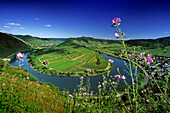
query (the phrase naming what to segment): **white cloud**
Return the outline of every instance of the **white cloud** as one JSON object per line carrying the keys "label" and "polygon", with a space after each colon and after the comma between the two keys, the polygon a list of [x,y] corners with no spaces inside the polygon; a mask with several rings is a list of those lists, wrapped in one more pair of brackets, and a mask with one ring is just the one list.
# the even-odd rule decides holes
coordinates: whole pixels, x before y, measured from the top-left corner
{"label": "white cloud", "polygon": [[34,20],[39,20],[39,18],[34,18]]}
{"label": "white cloud", "polygon": [[162,32],[165,34],[170,33],[170,32]]}
{"label": "white cloud", "polygon": [[11,26],[2,26],[6,28],[11,28]]}
{"label": "white cloud", "polygon": [[13,30],[14,32],[19,30]]}
{"label": "white cloud", "polygon": [[26,29],[23,27],[19,27],[19,29]]}
{"label": "white cloud", "polygon": [[47,27],[51,27],[53,25],[44,25]]}
{"label": "white cloud", "polygon": [[18,23],[7,23],[7,25],[16,26],[22,26]]}

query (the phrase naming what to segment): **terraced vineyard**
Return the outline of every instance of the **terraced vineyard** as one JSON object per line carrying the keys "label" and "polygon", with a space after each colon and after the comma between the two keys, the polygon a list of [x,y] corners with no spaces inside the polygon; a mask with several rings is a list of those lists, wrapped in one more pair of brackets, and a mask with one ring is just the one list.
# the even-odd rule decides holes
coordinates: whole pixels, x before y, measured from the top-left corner
{"label": "terraced vineyard", "polygon": [[[31,53],[33,54],[30,55],[31,63],[36,70],[41,70],[39,71],[46,69],[46,71],[55,71],[54,70],[58,73],[67,73],[66,76],[69,73],[71,73],[74,75],[81,75],[83,72],[85,76],[87,73],[85,72],[87,68],[88,69],[92,70],[91,74],[96,74],[97,71],[103,72],[107,70],[105,69],[110,69],[108,68],[112,66],[107,62],[107,60],[103,58],[103,56],[96,52],[88,49],[84,47],[81,47],[76,45],[73,45],[69,46],[59,46],[54,48],[50,50],[44,50],[40,52],[35,52],[35,54]],[[46,62],[47,64],[44,63]],[[50,72],[52,73],[54,72]],[[48,74],[50,74],[49,72]]]}

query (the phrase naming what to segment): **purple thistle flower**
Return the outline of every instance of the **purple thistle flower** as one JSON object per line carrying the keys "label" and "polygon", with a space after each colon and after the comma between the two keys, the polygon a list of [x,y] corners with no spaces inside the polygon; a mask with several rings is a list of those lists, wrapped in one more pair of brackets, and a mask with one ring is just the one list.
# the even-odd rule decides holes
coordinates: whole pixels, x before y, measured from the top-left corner
{"label": "purple thistle flower", "polygon": [[120,75],[116,75],[113,77],[117,78],[120,78]]}
{"label": "purple thistle flower", "polygon": [[91,72],[91,70],[90,69],[86,69],[86,72]]}
{"label": "purple thistle flower", "polygon": [[100,88],[102,86],[100,85],[97,87]]}
{"label": "purple thistle flower", "polygon": [[152,58],[152,55],[150,54],[147,55],[149,56],[147,57]]}

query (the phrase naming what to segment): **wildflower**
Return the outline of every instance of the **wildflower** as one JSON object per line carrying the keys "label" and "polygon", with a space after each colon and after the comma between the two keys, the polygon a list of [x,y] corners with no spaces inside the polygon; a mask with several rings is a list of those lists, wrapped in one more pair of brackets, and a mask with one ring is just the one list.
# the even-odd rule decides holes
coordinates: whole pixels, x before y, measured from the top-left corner
{"label": "wildflower", "polygon": [[127,78],[123,75],[121,78],[124,80]]}
{"label": "wildflower", "polygon": [[145,98],[142,99],[145,100]]}
{"label": "wildflower", "polygon": [[81,75],[80,80],[84,78],[82,77]]}
{"label": "wildflower", "polygon": [[115,18],[112,20],[112,24],[111,27],[115,27],[119,25],[120,25],[121,19],[119,18]]}
{"label": "wildflower", "polygon": [[40,82],[36,81],[37,84]]}
{"label": "wildflower", "polygon": [[148,65],[149,64],[153,62],[152,58],[148,57],[146,59],[145,57],[145,61]]}
{"label": "wildflower", "polygon": [[86,72],[91,72],[91,70],[90,69],[86,69]]}
{"label": "wildflower", "polygon": [[151,93],[154,91],[149,91]]}
{"label": "wildflower", "polygon": [[45,85],[48,87],[51,87],[47,85]]}
{"label": "wildflower", "polygon": [[97,87],[100,88],[102,86],[100,85]]}
{"label": "wildflower", "polygon": [[120,33],[115,33],[115,35],[118,39],[121,35]]}
{"label": "wildflower", "polygon": [[152,55],[150,54],[147,55],[149,56],[147,57],[152,58]]}
{"label": "wildflower", "polygon": [[3,87],[5,84],[6,83],[3,83]]}
{"label": "wildflower", "polygon": [[101,84],[104,85],[106,83],[104,82]]}
{"label": "wildflower", "polygon": [[116,75],[113,77],[117,78],[120,78],[120,75]]}
{"label": "wildflower", "polygon": [[135,83],[132,84],[135,85]]}
{"label": "wildflower", "polygon": [[6,60],[6,58],[1,59],[5,62]]}
{"label": "wildflower", "polygon": [[29,79],[29,77],[25,77],[28,79]]}
{"label": "wildflower", "polygon": [[141,93],[144,93],[142,90]]}
{"label": "wildflower", "polygon": [[116,97],[119,97],[119,95],[116,95]]}
{"label": "wildflower", "polygon": [[142,91],[146,92],[146,88],[145,90]]}
{"label": "wildflower", "polygon": [[127,89],[123,89],[126,91],[127,91]]}
{"label": "wildflower", "polygon": [[10,61],[12,59],[8,58],[4,58],[2,59],[5,63],[5,61]]}
{"label": "wildflower", "polygon": [[16,56],[17,59],[21,59],[21,58],[25,57],[24,54],[23,54],[19,52]]}
{"label": "wildflower", "polygon": [[127,107],[128,110],[131,110],[129,109],[131,108]]}
{"label": "wildflower", "polygon": [[115,62],[111,59],[110,59],[107,61],[112,63]]}
{"label": "wildflower", "polygon": [[143,52],[139,54],[141,55],[139,56],[143,57],[145,54],[145,52]]}
{"label": "wildflower", "polygon": [[163,88],[164,91],[167,89]]}
{"label": "wildflower", "polygon": [[149,102],[150,102],[148,98],[146,101]]}
{"label": "wildflower", "polygon": [[69,97],[73,98],[74,97],[70,94],[69,93]]}
{"label": "wildflower", "polygon": [[114,80],[112,83],[113,84],[115,84]]}

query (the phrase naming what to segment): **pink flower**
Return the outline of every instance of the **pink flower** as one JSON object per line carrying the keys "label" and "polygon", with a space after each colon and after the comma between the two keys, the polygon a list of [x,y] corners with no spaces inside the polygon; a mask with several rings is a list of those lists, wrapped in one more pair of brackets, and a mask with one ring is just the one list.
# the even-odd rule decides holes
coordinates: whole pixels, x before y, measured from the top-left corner
{"label": "pink flower", "polygon": [[84,78],[82,77],[81,75],[80,80]]}
{"label": "pink flower", "polygon": [[127,89],[123,89],[126,91],[127,91]]}
{"label": "pink flower", "polygon": [[28,79],[29,79],[29,77],[25,77]]}
{"label": "pink flower", "polygon": [[3,87],[5,84],[6,83],[3,83]]}
{"label": "pink flower", "polygon": [[163,88],[164,91],[167,89]]}
{"label": "pink flower", "polygon": [[121,78],[124,80],[127,78],[123,75]]}
{"label": "pink flower", "polygon": [[127,107],[128,110],[131,110],[129,109],[131,108]]}
{"label": "pink flower", "polygon": [[116,38],[117,37],[120,37],[122,35],[119,33],[115,33]]}
{"label": "pink flower", "polygon": [[145,52],[143,52],[139,54],[141,55],[139,56],[143,57],[145,54]]}
{"label": "pink flower", "polygon": [[116,75],[113,77],[117,78],[120,78],[120,75]]}
{"label": "pink flower", "polygon": [[39,83],[37,80],[36,83]]}
{"label": "pink flower", "polygon": [[119,97],[119,95],[116,95],[116,97]]}
{"label": "pink flower", "polygon": [[112,20],[112,24],[111,27],[115,27],[119,25],[120,25],[121,19],[119,18],[115,18]]}
{"label": "pink flower", "polygon": [[19,52],[16,56],[17,59],[24,57],[25,57],[24,54],[23,54]]}
{"label": "pink flower", "polygon": [[102,86],[100,85],[97,87],[100,88]]}
{"label": "pink flower", "polygon": [[112,63],[115,62],[111,59],[110,59],[107,61]]}
{"label": "pink flower", "polygon": [[73,98],[74,97],[70,94],[69,93],[69,97]]}
{"label": "pink flower", "polygon": [[5,62],[6,60],[6,58],[1,59]]}
{"label": "pink flower", "polygon": [[115,84],[114,80],[112,83],[113,84]]}
{"label": "pink flower", "polygon": [[145,61],[148,65],[149,64],[153,62],[152,58],[148,57],[146,59],[145,57]]}
{"label": "pink flower", "polygon": [[77,103],[78,106],[81,104]]}
{"label": "pink flower", "polygon": [[148,98],[146,101],[149,102],[150,102]]}
{"label": "pink flower", "polygon": [[103,81],[102,85],[106,84],[104,83]]}
{"label": "pink flower", "polygon": [[150,54],[147,55],[149,56],[147,57],[152,58],[152,55]]}
{"label": "pink flower", "polygon": [[91,72],[91,70],[90,69],[86,69],[86,72]]}

